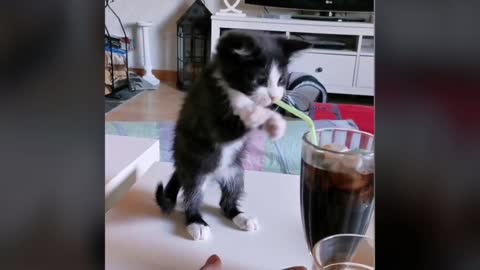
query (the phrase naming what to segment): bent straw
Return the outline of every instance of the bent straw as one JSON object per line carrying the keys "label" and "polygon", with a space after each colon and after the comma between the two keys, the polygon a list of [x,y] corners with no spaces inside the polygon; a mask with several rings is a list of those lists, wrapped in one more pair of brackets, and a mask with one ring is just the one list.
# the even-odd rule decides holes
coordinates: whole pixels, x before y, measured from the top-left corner
{"label": "bent straw", "polygon": [[289,105],[280,100],[276,102],[275,103],[275,104],[289,112],[306,122],[310,130],[310,138],[311,142],[315,145],[318,145],[318,141],[316,132],[314,124],[311,118],[302,112],[298,110],[292,106]]}

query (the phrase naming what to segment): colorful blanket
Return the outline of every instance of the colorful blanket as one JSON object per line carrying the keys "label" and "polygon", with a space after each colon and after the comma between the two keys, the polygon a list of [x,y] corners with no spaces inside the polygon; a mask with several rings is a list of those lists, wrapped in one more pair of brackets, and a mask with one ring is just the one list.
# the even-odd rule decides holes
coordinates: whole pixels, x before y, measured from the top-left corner
{"label": "colorful blanket", "polygon": [[[246,170],[263,171],[299,175],[300,173],[301,145],[303,134],[309,130],[303,121],[294,120],[287,122],[287,130],[285,136],[277,142],[273,142],[267,138],[263,131],[257,131],[252,134],[252,137],[247,146],[247,153],[243,165]],[[171,122],[106,122],[105,129],[105,134],[157,139],[160,141],[160,160],[164,162],[172,162],[172,144],[174,127],[175,123]],[[314,122],[317,128],[337,127],[359,129],[352,120],[321,120]]]}

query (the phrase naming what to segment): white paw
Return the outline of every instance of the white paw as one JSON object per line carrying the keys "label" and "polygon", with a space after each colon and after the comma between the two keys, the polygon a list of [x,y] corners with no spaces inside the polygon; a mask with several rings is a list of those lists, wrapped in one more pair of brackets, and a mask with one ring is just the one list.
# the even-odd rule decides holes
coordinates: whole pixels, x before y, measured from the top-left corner
{"label": "white paw", "polygon": [[233,220],[234,223],[239,229],[247,231],[256,231],[259,229],[259,225],[257,220],[258,219],[249,217],[244,214],[241,213],[234,217]]}
{"label": "white paw", "polygon": [[193,223],[189,225],[186,228],[188,232],[193,239],[194,240],[207,240],[210,236],[210,230],[209,226],[202,225],[202,224]]}
{"label": "white paw", "polygon": [[253,106],[255,107],[245,108],[240,111],[239,115],[241,119],[244,123],[247,128],[256,128],[262,125],[272,116],[273,112],[270,110],[260,106]]}
{"label": "white paw", "polygon": [[278,113],[274,113],[266,122],[264,128],[267,133],[271,139],[275,141],[279,139],[285,134],[287,123]]}

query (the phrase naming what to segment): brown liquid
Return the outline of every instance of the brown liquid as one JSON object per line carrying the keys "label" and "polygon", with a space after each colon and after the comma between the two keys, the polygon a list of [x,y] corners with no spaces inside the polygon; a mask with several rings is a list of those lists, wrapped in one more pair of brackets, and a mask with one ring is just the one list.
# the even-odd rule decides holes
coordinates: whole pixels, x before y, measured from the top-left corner
{"label": "brown liquid", "polygon": [[301,173],[301,191],[302,215],[304,228],[306,236],[310,249],[319,241],[328,236],[336,234],[345,233],[364,234],[368,228],[369,223],[373,208],[374,187],[373,189],[374,177],[374,173],[362,175],[354,171],[346,173],[331,172],[314,167],[302,160]]}

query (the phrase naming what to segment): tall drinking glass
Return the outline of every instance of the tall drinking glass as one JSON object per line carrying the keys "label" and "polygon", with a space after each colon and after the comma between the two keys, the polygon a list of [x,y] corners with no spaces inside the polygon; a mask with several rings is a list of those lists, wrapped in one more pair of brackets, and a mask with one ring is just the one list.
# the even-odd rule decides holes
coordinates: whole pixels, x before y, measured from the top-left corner
{"label": "tall drinking glass", "polygon": [[366,234],[374,208],[374,136],[368,133],[350,129],[331,128],[317,130],[318,144],[311,142],[308,132],[303,136],[301,175],[301,203],[303,224],[307,242],[311,251],[317,242],[327,237],[338,234]]}

